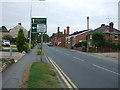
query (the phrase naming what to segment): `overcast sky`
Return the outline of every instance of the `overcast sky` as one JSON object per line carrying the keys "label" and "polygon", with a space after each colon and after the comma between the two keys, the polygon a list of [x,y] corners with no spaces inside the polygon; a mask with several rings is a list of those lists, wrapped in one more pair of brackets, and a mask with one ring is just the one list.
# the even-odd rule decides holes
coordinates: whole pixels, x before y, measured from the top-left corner
{"label": "overcast sky", "polygon": [[[65,31],[63,30],[68,26],[70,26],[70,33],[72,33],[76,31],[85,30],[87,25],[86,24],[86,17],[89,16],[90,18],[90,28],[93,29],[97,28],[98,27],[103,23],[108,25],[110,21],[111,22],[114,22],[114,27],[117,28],[118,28],[118,1],[120,0],[51,0],[39,1],[35,0],[33,1],[32,2],[32,17],[41,17],[39,18],[46,17],[48,20],[48,29],[47,33],[50,35],[52,35],[52,33],[55,33],[58,26],[59,26],[61,31]],[[17,23],[21,22],[24,28],[25,27],[28,31],[30,28],[30,9],[31,5],[30,1],[32,0],[2,0],[2,3],[0,3],[0,13],[2,13],[0,16],[0,20],[2,19],[2,23],[0,22],[0,26],[4,25],[5,26],[9,29],[12,28],[17,25]],[[2,14],[2,18],[1,17]]]}

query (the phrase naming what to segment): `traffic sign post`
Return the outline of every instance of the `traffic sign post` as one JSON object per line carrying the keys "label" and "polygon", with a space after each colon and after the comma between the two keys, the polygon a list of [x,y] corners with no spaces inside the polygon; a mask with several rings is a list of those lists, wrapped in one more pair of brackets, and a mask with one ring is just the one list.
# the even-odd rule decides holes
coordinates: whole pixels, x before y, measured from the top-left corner
{"label": "traffic sign post", "polygon": [[32,18],[32,28],[31,26],[32,30],[32,33],[46,33],[47,31],[47,18]]}
{"label": "traffic sign post", "polygon": [[[47,19],[45,18],[32,18],[31,22],[32,20],[32,26],[31,24],[32,28],[31,26],[32,33],[41,33],[41,53],[42,51],[43,36],[43,33],[46,33],[47,31]],[[41,62],[42,60],[42,54],[41,56]]]}

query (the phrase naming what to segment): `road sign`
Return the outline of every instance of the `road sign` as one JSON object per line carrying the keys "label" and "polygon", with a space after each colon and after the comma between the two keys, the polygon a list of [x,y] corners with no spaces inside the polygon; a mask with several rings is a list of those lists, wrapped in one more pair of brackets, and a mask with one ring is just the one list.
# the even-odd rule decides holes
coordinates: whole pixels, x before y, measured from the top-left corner
{"label": "road sign", "polygon": [[32,33],[46,33],[47,31],[47,19],[45,18],[32,18],[32,28],[31,26],[32,30]]}

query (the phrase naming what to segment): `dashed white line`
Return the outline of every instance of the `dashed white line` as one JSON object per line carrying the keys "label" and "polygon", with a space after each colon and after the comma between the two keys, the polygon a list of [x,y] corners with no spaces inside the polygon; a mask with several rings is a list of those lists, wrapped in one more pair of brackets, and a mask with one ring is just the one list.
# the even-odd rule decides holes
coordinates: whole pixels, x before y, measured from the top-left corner
{"label": "dashed white line", "polygon": [[85,61],[81,59],[76,57],[72,57],[74,58],[81,61]]}
{"label": "dashed white line", "polygon": [[119,73],[112,71],[108,69],[102,67],[95,64],[91,64],[94,66],[98,68],[102,69],[106,71],[108,71],[115,74],[120,75]]}

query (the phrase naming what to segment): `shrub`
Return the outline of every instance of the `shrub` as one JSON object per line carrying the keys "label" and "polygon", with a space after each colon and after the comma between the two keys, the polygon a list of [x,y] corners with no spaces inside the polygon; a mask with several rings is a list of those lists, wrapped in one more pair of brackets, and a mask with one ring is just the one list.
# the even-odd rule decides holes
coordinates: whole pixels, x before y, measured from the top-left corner
{"label": "shrub", "polygon": [[41,55],[42,53],[41,49],[40,51],[39,49],[37,52],[37,55]]}
{"label": "shrub", "polygon": [[4,35],[2,38],[2,39],[12,41],[13,36],[12,38],[12,36],[8,34],[9,35]]}
{"label": "shrub", "polygon": [[24,50],[27,54],[29,50],[29,46],[28,43],[25,43],[23,46],[23,52]]}
{"label": "shrub", "polygon": [[26,47],[24,46],[25,42],[25,39],[23,29],[20,29],[18,33],[17,42],[16,41],[17,49],[21,52],[25,50],[22,48]]}

